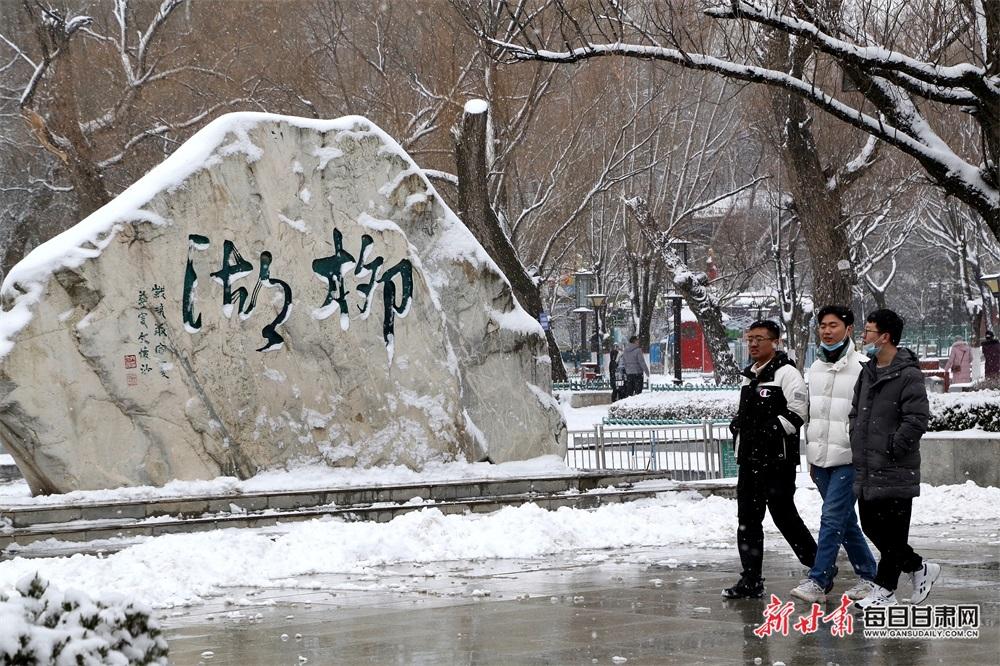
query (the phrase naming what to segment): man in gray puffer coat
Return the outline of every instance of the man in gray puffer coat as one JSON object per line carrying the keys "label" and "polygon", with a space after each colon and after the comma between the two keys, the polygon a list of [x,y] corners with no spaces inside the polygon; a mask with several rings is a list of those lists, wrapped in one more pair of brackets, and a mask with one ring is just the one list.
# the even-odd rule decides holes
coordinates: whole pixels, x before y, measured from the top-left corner
{"label": "man in gray puffer coat", "polygon": [[868,315],[863,332],[864,351],[873,359],[863,367],[856,385],[849,420],[853,464],[855,471],[854,491],[857,496],[862,530],[881,553],[872,593],[854,604],[860,609],[875,606],[890,606],[898,603],[894,593],[901,572],[907,572],[913,584],[912,603],[921,603],[927,597],[934,582],[940,574],[940,566],[923,560],[907,543],[913,498],[919,494],[920,472],[920,438],[927,429],[929,418],[929,406],[923,376],[916,356],[910,349],[898,347],[904,322],[893,310],[881,309]]}

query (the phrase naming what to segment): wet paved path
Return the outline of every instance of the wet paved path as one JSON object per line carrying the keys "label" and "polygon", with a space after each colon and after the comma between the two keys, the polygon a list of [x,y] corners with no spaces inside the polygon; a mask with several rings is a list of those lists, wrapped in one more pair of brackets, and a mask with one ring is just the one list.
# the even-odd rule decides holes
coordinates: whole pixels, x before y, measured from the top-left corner
{"label": "wet paved path", "polygon": [[[943,565],[943,576],[927,603],[981,604],[980,638],[973,640],[864,639],[860,632],[838,639],[823,629],[807,636],[795,632],[760,640],[751,631],[761,623],[765,601],[723,601],[719,590],[735,581],[739,561],[733,548],[697,549],[632,548],[617,552],[581,552],[542,560],[496,560],[472,563],[442,562],[381,568],[370,574],[313,577],[303,583],[320,589],[233,590],[231,600],[177,611],[164,617],[173,663],[181,665],[334,664],[757,664],[999,664],[1000,647],[1000,527],[983,523],[917,527],[911,541],[919,552]],[[785,600],[803,572],[779,537],[768,533],[765,566],[768,590]],[[841,592],[855,581],[842,575],[834,592]],[[793,619],[808,609],[799,601]],[[908,597],[908,583],[898,591]]]}

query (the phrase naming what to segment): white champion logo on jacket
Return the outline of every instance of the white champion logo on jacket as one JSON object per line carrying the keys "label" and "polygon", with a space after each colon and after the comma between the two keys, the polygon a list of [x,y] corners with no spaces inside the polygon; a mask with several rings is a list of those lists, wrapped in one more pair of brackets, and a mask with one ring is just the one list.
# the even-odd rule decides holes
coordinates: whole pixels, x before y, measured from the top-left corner
{"label": "white champion logo on jacket", "polygon": [[809,369],[809,421],[806,428],[806,455],[809,463],[823,468],[852,464],[852,457],[848,419],[854,395],[854,387],[862,369],[862,364],[868,361],[867,357],[852,349],[834,363],[817,358]]}

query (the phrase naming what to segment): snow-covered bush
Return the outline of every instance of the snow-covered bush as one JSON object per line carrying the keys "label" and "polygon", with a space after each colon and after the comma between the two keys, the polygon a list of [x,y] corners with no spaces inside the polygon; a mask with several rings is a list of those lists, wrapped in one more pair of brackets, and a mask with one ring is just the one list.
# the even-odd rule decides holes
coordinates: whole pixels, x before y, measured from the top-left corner
{"label": "snow-covered bush", "polygon": [[731,419],[737,411],[739,400],[739,390],[702,391],[689,391],[647,392],[616,402],[609,408],[608,419],[671,420],[690,421]]}
{"label": "snow-covered bush", "polygon": [[992,432],[1000,432],[1000,389],[951,394],[930,394],[931,412],[930,431],[949,431],[970,429],[975,428]]}
{"label": "snow-covered bush", "polygon": [[30,665],[75,666],[167,664],[167,644],[149,607],[114,594],[96,601],[80,591],[56,589],[36,574],[19,580],[12,594],[0,594],[0,656],[5,664]]}
{"label": "snow-covered bush", "polygon": [[[673,421],[730,420],[738,409],[739,391],[716,391],[648,392],[619,401],[611,406],[608,413],[608,419]],[[989,390],[963,393],[929,394],[931,417],[929,431],[947,431],[971,429],[1000,432],[1000,390]]]}

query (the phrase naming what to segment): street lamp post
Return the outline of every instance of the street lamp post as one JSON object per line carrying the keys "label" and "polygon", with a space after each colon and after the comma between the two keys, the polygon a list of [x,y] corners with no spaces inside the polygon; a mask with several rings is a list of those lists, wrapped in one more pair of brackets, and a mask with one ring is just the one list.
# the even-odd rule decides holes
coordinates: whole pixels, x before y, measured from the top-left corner
{"label": "street lamp post", "polygon": [[591,293],[587,297],[594,312],[594,330],[597,346],[596,352],[597,354],[597,375],[599,380],[602,374],[602,344],[600,332],[600,313],[606,299],[606,295],[602,293]]}
{"label": "street lamp post", "polygon": [[586,355],[589,361],[589,349],[587,343],[587,338],[586,315],[591,311],[587,306],[588,304],[586,296],[593,291],[594,276],[594,272],[584,269],[574,272],[574,281],[576,301],[577,308],[573,312],[580,313],[580,319],[581,332],[580,343],[581,349]]}
{"label": "street lamp post", "polygon": [[584,306],[575,309],[573,312],[580,315],[580,347],[575,350],[575,354],[578,360],[582,352],[586,353],[589,361],[589,355],[587,341],[588,337],[586,332],[587,330],[587,315],[592,311],[588,308]]}
{"label": "street lamp post", "polygon": [[679,385],[683,383],[682,374],[681,334],[681,319],[683,299],[681,295],[672,291],[667,294],[666,298],[670,299],[673,313],[673,359],[674,381],[675,385]]}

